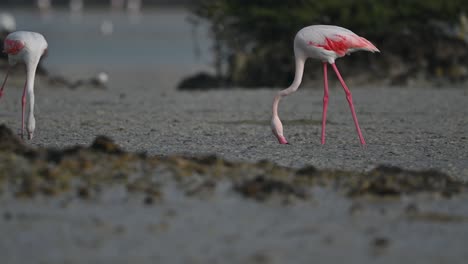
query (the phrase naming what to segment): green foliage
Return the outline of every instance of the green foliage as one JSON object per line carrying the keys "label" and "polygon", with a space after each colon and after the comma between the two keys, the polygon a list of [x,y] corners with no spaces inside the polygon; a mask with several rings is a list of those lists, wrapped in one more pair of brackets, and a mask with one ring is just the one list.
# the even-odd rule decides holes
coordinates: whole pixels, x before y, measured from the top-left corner
{"label": "green foliage", "polygon": [[[279,84],[284,85],[291,79],[294,68],[292,59],[292,41],[296,32],[303,27],[314,24],[329,24],[340,25],[366,37],[376,44],[380,44],[389,36],[397,36],[403,32],[410,32],[414,34],[425,34],[426,29],[431,22],[442,21],[449,23],[454,23],[462,12],[467,10],[466,0],[452,0],[448,1],[434,0],[389,0],[385,1],[365,0],[330,0],[324,1],[306,0],[196,0],[192,11],[198,16],[211,22],[213,34],[217,43],[215,49],[218,72],[231,80],[234,84],[248,86]],[[222,67],[226,69],[223,73]]]}

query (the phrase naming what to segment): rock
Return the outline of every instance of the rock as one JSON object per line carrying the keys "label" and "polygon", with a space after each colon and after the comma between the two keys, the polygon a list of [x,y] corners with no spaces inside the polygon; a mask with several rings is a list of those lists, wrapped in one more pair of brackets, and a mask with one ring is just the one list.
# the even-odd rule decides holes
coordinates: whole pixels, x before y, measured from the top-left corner
{"label": "rock", "polygon": [[357,178],[349,187],[350,189],[348,193],[351,196],[361,196],[367,194],[378,196],[398,196],[402,194],[411,194],[425,192],[439,193],[445,196],[449,196],[458,193],[467,188],[466,184],[457,181],[445,174],[434,170],[420,171],[403,170],[401,168],[383,165],[378,167],[366,174]]}
{"label": "rock", "polygon": [[192,76],[187,77],[180,82],[177,87],[177,89],[182,90],[199,90],[219,88],[223,86],[227,82],[224,80],[209,74],[205,73],[199,73]]}
{"label": "rock", "polygon": [[270,197],[274,195],[287,196],[292,196],[297,198],[304,199],[307,197],[307,193],[301,188],[292,184],[276,180],[269,179],[264,176],[257,176],[255,179],[247,180],[240,184],[234,187],[234,189],[243,195],[248,198],[252,198],[261,201],[263,201]]}
{"label": "rock", "polygon": [[119,146],[114,143],[113,140],[105,136],[98,136],[94,141],[91,146],[90,148],[94,150],[103,152],[111,154],[119,154],[123,153]]}
{"label": "rock", "polygon": [[7,151],[19,154],[33,154],[34,150],[30,147],[28,146],[4,124],[0,124],[0,151]]}

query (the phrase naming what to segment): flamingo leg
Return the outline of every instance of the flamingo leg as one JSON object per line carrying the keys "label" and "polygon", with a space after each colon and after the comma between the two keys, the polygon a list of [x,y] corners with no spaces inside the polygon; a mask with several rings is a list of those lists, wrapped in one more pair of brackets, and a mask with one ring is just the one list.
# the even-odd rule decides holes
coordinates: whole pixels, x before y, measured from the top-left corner
{"label": "flamingo leg", "polygon": [[25,110],[26,100],[26,96],[27,80],[25,83],[23,92],[22,97],[21,104],[22,102],[22,123],[20,135],[23,140],[24,136],[23,135],[24,131],[24,120]]}
{"label": "flamingo leg", "polygon": [[5,78],[0,89],[0,99],[3,95],[3,91],[9,75],[10,67],[8,67],[7,70]]}
{"label": "flamingo leg", "polygon": [[327,115],[328,101],[329,98],[328,87],[327,66],[328,68],[327,62],[323,62],[324,85],[323,107],[322,118],[322,123],[321,140],[321,144],[324,145],[325,143],[326,120]]}
{"label": "flamingo leg", "polygon": [[356,129],[357,132],[360,140],[361,144],[364,145],[366,144],[361,132],[361,130],[359,126],[357,117],[355,111],[352,99],[352,96],[350,91],[344,81],[335,63],[331,64],[343,88],[346,94],[346,96],[349,106],[351,110]]}

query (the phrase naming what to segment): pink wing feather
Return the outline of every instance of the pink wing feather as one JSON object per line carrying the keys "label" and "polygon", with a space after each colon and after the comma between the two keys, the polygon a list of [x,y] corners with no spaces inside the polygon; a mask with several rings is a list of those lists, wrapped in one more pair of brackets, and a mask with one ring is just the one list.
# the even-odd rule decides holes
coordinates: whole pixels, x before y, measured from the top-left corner
{"label": "pink wing feather", "polygon": [[23,41],[19,40],[11,40],[7,38],[4,42],[4,52],[8,54],[15,55],[19,53],[25,46],[25,44]]}
{"label": "pink wing feather", "polygon": [[357,35],[351,31],[341,27],[336,26],[322,25],[318,25],[314,26],[311,26],[304,29],[303,36],[307,41],[307,44],[323,48],[323,49],[336,52],[339,56],[343,56],[348,53],[357,50],[365,50],[373,52],[377,52],[379,51],[371,42],[364,38]]}

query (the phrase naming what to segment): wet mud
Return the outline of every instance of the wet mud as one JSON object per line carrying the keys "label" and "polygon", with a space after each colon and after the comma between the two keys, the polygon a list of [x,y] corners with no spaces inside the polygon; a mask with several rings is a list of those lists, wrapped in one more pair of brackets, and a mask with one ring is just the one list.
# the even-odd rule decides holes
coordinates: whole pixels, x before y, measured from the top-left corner
{"label": "wet mud", "polygon": [[147,203],[162,198],[161,188],[168,182],[167,178],[174,180],[181,191],[190,196],[212,192],[220,181],[230,182],[233,191],[247,198],[263,201],[271,197],[307,199],[312,195],[312,188],[317,186],[329,188],[349,197],[396,197],[421,193],[430,193],[448,197],[467,191],[468,184],[435,170],[415,171],[388,166],[380,166],[368,172],[359,172],[336,170],[319,170],[312,166],[296,169],[282,167],[268,161],[261,161],[256,163],[232,162],[213,156],[192,157],[184,156],[151,156],[141,153],[132,153],[124,151],[108,137],[99,135],[89,147],[78,146],[61,149],[34,148],[27,145],[4,125],[0,125],[0,183],[1,189],[18,197],[32,197],[39,194],[52,196],[67,192],[75,193],[79,198],[88,198],[113,185],[124,185],[129,193],[145,193]]}

